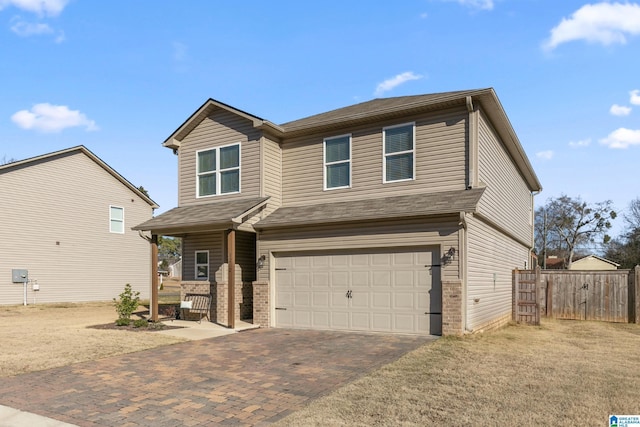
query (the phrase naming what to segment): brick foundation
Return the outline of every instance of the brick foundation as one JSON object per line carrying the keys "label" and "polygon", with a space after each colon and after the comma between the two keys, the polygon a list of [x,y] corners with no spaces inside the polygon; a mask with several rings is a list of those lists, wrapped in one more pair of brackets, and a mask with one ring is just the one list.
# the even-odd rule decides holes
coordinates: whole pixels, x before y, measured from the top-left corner
{"label": "brick foundation", "polygon": [[253,323],[262,327],[269,327],[270,322],[269,299],[269,281],[255,281],[253,284]]}
{"label": "brick foundation", "polygon": [[453,335],[462,335],[464,332],[463,317],[463,304],[462,281],[458,280],[452,280],[448,281],[442,281],[442,336]]}
{"label": "brick foundation", "polygon": [[[194,281],[183,281],[181,284],[181,301],[186,293],[205,294],[212,294],[212,301],[210,313],[210,318],[213,322],[228,326],[228,283],[224,282]],[[252,285],[249,281],[241,284],[236,284],[235,289],[235,305],[236,303],[235,316],[236,320],[250,320],[253,316],[253,296]]]}

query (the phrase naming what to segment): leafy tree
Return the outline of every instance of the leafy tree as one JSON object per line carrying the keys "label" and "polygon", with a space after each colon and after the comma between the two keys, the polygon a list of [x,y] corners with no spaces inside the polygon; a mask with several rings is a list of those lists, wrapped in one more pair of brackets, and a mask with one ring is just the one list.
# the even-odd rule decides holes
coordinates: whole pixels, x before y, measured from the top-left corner
{"label": "leafy tree", "polygon": [[573,198],[563,194],[559,197],[554,199],[548,199],[546,204],[536,210],[536,220],[535,229],[538,252],[544,257],[551,252],[564,258],[566,268],[570,268],[577,250],[582,246],[595,243],[599,240],[606,244],[612,239],[606,233],[611,227],[611,220],[615,219],[617,215],[613,209],[611,200],[590,204],[577,197]]}
{"label": "leafy tree", "polygon": [[158,255],[161,260],[165,260],[176,261],[181,258],[182,248],[182,239],[178,238],[169,237],[163,236],[159,236],[158,241]]}
{"label": "leafy tree", "polygon": [[608,246],[605,256],[610,259],[620,264],[621,268],[632,268],[640,263],[640,198],[636,198],[629,204],[628,212],[623,215],[625,225],[625,229],[621,236],[613,240]]}
{"label": "leafy tree", "polygon": [[138,189],[139,191],[145,195],[145,196],[150,197],[148,192],[143,186],[139,186]]}

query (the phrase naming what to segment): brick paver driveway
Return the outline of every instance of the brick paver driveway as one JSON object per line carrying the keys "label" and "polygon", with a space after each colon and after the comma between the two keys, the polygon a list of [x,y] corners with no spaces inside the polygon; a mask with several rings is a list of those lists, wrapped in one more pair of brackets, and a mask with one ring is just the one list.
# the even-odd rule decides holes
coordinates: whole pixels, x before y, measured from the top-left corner
{"label": "brick paver driveway", "polygon": [[0,389],[0,404],[82,426],[197,426],[223,424],[246,425],[267,424],[303,407],[311,401],[391,361],[433,339],[429,337],[365,334],[277,329],[258,329],[211,339],[189,342],[3,379]]}

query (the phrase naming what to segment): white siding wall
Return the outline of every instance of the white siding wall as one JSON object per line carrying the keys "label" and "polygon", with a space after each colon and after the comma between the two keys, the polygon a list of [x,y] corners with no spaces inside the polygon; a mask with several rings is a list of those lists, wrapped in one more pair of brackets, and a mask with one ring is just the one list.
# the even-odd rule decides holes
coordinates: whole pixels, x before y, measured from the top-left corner
{"label": "white siding wall", "polygon": [[[0,199],[2,203],[2,219],[0,229],[0,304],[21,304],[23,300],[23,286],[11,282],[11,270],[15,268],[29,269],[29,279],[37,279],[40,289],[37,293],[29,291],[28,299],[31,304],[35,295],[37,302],[72,302],[110,300],[122,292],[126,282],[148,299],[151,285],[151,265],[150,244],[130,228],[152,218],[152,207],[83,153],[74,151],[72,154],[59,156],[24,167],[0,172]],[[109,205],[124,207],[125,234],[109,233]]]}
{"label": "white siding wall", "polygon": [[[230,198],[260,196],[260,142],[260,132],[253,128],[251,121],[224,110],[218,109],[213,112],[199,124],[182,140],[179,152],[179,206],[185,206],[198,204],[209,203]],[[241,144],[241,194],[222,195],[196,198],[196,151],[202,150],[237,143]]]}
{"label": "white siding wall", "polygon": [[[344,128],[329,132],[288,140],[283,143],[283,171],[282,180],[284,205],[292,206],[408,194],[428,191],[432,192],[465,189],[466,148],[465,143],[467,111],[457,110],[428,115],[410,117],[352,128]],[[416,122],[416,180],[383,184],[383,164],[382,129],[387,126],[401,124],[410,122]],[[323,191],[323,138],[345,134],[352,133],[352,187],[348,189],[339,189]]]}
{"label": "white siding wall", "polygon": [[524,242],[532,242],[532,225],[531,216],[532,198],[531,193],[522,177],[491,126],[484,115],[480,113],[479,128],[479,179],[486,184],[487,188],[478,206],[478,212],[504,228]]}
{"label": "white siding wall", "polygon": [[528,260],[529,248],[506,236],[479,219],[467,216],[467,239],[468,243],[467,260],[467,294],[466,298],[467,312],[467,325],[470,330],[475,330],[490,322],[510,313],[512,309],[512,270],[516,268],[523,269]]}

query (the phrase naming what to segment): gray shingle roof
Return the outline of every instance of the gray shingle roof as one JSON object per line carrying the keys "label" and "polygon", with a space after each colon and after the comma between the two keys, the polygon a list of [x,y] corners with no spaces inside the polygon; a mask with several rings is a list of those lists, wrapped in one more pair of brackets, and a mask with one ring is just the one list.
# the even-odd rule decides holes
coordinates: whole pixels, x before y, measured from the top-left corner
{"label": "gray shingle roof", "polygon": [[484,191],[484,187],[475,189],[379,198],[364,200],[328,203],[296,207],[284,207],[278,209],[266,218],[253,225],[257,229],[330,223],[384,219],[403,218],[457,213],[462,211],[471,212],[475,211],[478,202]]}
{"label": "gray shingle roof", "polygon": [[132,228],[134,230],[150,230],[154,231],[171,230],[187,228],[195,228],[201,226],[211,227],[231,225],[232,219],[241,216],[246,212],[268,200],[268,197],[259,197],[255,198],[246,198],[221,201],[192,206],[177,207]]}
{"label": "gray shingle roof", "polygon": [[341,108],[286,123],[279,125],[284,129],[287,134],[298,130],[312,128],[336,122],[355,120],[365,118],[373,118],[382,114],[389,114],[395,111],[402,111],[404,115],[413,108],[423,108],[433,105],[451,102],[464,102],[465,97],[490,92],[492,89],[481,89],[477,90],[471,90],[447,92],[431,94],[385,98],[380,98]]}

